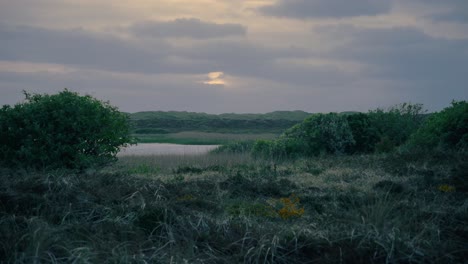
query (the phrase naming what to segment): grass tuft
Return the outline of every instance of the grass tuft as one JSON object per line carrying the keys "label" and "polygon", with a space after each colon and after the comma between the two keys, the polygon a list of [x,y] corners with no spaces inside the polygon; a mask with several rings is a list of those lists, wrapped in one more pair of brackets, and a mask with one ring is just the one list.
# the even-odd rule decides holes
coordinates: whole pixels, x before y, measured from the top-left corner
{"label": "grass tuft", "polygon": [[0,169],[0,258],[4,263],[65,262],[90,263],[113,262],[169,263],[463,263],[468,257],[468,197],[453,180],[464,176],[460,163],[443,160],[429,163],[424,160],[408,160],[394,155],[347,156],[277,161],[253,159],[244,154],[219,153],[195,156],[122,157],[114,166],[91,172],[80,173],[67,171],[41,172]]}

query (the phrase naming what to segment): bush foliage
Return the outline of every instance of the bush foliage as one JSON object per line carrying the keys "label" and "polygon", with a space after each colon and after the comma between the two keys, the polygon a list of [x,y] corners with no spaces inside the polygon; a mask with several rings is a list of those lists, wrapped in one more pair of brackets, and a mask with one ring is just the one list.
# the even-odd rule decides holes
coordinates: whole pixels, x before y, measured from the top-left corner
{"label": "bush foliage", "polygon": [[411,148],[417,148],[425,150],[457,151],[464,152],[468,152],[468,103],[465,101],[453,101],[451,106],[438,113],[432,115],[416,133],[410,139],[409,144]]}
{"label": "bush foliage", "polygon": [[427,115],[420,104],[403,103],[390,108],[388,110],[378,109],[364,113],[340,114],[333,113],[325,114],[315,114],[307,118],[302,122],[285,131],[277,140],[260,140],[255,142],[250,150],[254,156],[259,157],[278,159],[320,155],[325,154],[337,154],[384,153],[391,152],[398,148],[410,146],[414,150],[454,150],[466,153],[468,145],[468,105],[464,100],[462,102],[453,102],[451,107],[445,109],[441,112]]}
{"label": "bush foliage", "polygon": [[368,115],[371,127],[378,133],[379,140],[376,143],[374,147],[377,152],[390,152],[396,147],[403,145],[410,137],[421,125],[424,121],[425,117],[423,107],[421,104],[416,104],[404,103],[392,107],[386,111],[380,108],[375,110],[369,111]]}
{"label": "bush foliage", "polygon": [[76,168],[81,169],[105,164],[113,160],[120,147],[129,144],[131,140],[127,116],[108,103],[100,101],[88,95],[82,96],[66,89],[58,94],[50,95],[30,94],[25,92],[26,101],[12,106],[4,105],[0,111],[0,161],[1,165],[11,167],[49,168]]}
{"label": "bush foliage", "polygon": [[392,107],[387,110],[381,109],[372,110],[367,113],[353,113],[339,114],[335,113],[323,114],[315,114],[307,118],[302,122],[285,131],[282,135],[273,140],[258,140],[254,142],[233,144],[225,146],[218,149],[227,152],[249,152],[255,157],[278,160],[314,156],[325,154],[351,154],[388,153],[396,150],[416,152],[421,151],[454,151],[466,154],[468,149],[468,104],[464,101],[453,102],[451,106],[438,113],[426,114],[421,104],[404,103]]}
{"label": "bush foliage", "polygon": [[299,140],[302,151],[307,155],[317,155],[322,153],[337,154],[341,154],[345,153],[346,148],[356,143],[353,138],[352,131],[347,121],[345,116],[334,113],[330,113],[328,114],[317,114],[305,119],[302,123],[291,128],[284,133],[283,137]]}
{"label": "bush foliage", "polygon": [[351,130],[355,143],[347,146],[346,152],[351,154],[358,153],[371,153],[375,151],[376,144],[380,141],[380,135],[379,131],[372,121],[368,114],[360,113],[348,115],[346,118]]}
{"label": "bush foliage", "polygon": [[252,148],[252,152],[254,156],[269,157],[276,159],[287,158],[291,158],[299,156],[316,156],[322,154],[342,154],[346,152],[346,149],[355,144],[350,126],[347,121],[345,116],[333,113],[327,114],[317,114],[313,115],[302,122],[285,131],[278,139],[269,141],[265,140],[257,141]]}

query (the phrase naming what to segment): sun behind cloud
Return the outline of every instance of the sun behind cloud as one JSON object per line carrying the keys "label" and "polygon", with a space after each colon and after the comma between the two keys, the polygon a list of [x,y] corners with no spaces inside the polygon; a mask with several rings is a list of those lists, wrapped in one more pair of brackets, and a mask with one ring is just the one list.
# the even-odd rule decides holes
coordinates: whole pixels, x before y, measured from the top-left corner
{"label": "sun behind cloud", "polygon": [[204,84],[213,85],[225,85],[227,84],[225,80],[223,79],[224,77],[224,72],[219,71],[217,72],[211,72],[207,75],[209,80],[207,80],[203,82]]}

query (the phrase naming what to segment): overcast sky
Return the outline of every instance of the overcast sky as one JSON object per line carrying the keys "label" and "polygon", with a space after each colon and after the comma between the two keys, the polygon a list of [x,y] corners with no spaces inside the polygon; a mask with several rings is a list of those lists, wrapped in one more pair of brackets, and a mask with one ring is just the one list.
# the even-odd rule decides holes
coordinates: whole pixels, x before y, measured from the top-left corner
{"label": "overcast sky", "polygon": [[0,105],[17,103],[23,99],[22,90],[37,93],[55,93],[65,88],[105,100],[127,112],[158,110],[188,111],[214,113],[237,112],[259,113],[280,110],[301,110],[312,112],[364,111],[405,102],[423,103],[428,110],[437,111],[449,105],[452,100],[468,100],[468,0],[139,0],[125,1],[101,0],[0,0]]}

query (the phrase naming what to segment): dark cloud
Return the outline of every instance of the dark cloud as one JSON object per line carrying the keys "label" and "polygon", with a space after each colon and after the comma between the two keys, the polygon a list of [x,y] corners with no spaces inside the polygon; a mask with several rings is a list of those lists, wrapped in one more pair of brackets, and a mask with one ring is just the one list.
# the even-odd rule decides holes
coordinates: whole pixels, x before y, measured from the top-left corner
{"label": "dark cloud", "polygon": [[153,37],[157,38],[178,37],[184,37],[197,39],[220,38],[230,36],[242,36],[246,34],[247,28],[239,24],[220,24],[202,21],[202,20],[194,18],[181,18],[171,21],[164,22],[160,21],[147,21],[134,24],[129,28],[130,32],[139,37]]}
{"label": "dark cloud", "polygon": [[[166,76],[162,75],[156,75],[137,78],[133,76],[117,75],[110,73],[85,70],[78,70],[69,73],[59,74],[53,74],[45,72],[37,73],[11,73],[0,72],[0,90],[3,94],[0,98],[0,105],[18,102],[24,98],[21,92],[23,89],[35,93],[56,93],[65,87],[82,94],[89,94],[102,100],[106,100],[119,107],[121,111],[133,112],[147,110],[165,110],[190,111],[216,113],[233,112],[251,112],[255,113],[279,110],[295,110],[300,109],[312,112],[326,111],[367,110],[368,105],[359,105],[355,102],[361,100],[361,95],[367,88],[361,83],[357,86],[348,84],[330,89],[330,87],[319,88],[311,86],[304,88],[258,80],[249,80],[233,88],[204,85],[200,82],[194,82],[193,77],[188,78],[183,75]],[[380,93],[374,100],[381,98],[389,99],[384,93]]]}
{"label": "dark cloud", "polygon": [[153,76],[135,76],[117,75],[112,73],[89,70],[78,70],[69,73],[59,74],[53,74],[45,72],[37,73],[26,73],[0,72],[0,90],[3,94],[0,98],[0,106],[8,103],[21,101],[24,97],[22,93],[23,89],[33,93],[57,93],[66,87],[82,94],[89,94],[102,100],[108,101],[117,106],[123,111],[134,112],[144,110],[164,110],[211,111],[219,111],[223,105],[218,105],[221,97],[219,89],[193,81],[182,80],[181,76],[151,75]]}
{"label": "dark cloud", "polygon": [[312,84],[323,85],[328,85],[343,82],[351,81],[352,76],[335,67],[324,65],[291,64],[286,61],[291,60],[314,60],[314,53],[307,50],[296,48],[269,48],[261,45],[243,41],[215,41],[207,43],[195,44],[178,50],[178,54],[192,61],[198,61],[197,67],[209,71],[217,70],[225,72],[232,75],[264,79],[282,83],[285,85],[304,85],[308,86]]}
{"label": "dark cloud", "polygon": [[173,47],[161,40],[152,40],[147,45],[143,39],[140,46],[129,41],[117,38],[109,34],[97,34],[83,30],[52,30],[33,27],[14,27],[0,26],[0,60],[63,64],[83,68],[90,68],[110,71],[155,74],[167,73],[180,74],[204,74],[215,71],[222,71],[232,75],[269,79],[286,83],[299,84],[332,80],[326,73],[337,75],[335,69],[323,67],[289,67],[275,61],[285,58],[306,58],[310,56],[309,52],[303,49],[291,48],[269,48],[258,43],[252,43],[245,39],[239,40],[229,40],[215,39],[207,41],[195,42]]}
{"label": "dark cloud", "polygon": [[280,17],[287,17],[303,19],[308,18],[338,18],[360,16],[371,16],[389,12],[391,8],[391,0],[355,0],[351,1],[337,0],[278,0],[276,4],[262,7],[259,9],[262,14]]}
{"label": "dark cloud", "polygon": [[[181,29],[172,31],[155,30],[159,27],[172,27],[176,22],[162,22],[153,27],[147,24],[149,33],[136,32],[137,25],[127,29],[132,35],[133,39],[120,38],[113,35],[85,30],[55,30],[29,26],[0,26],[0,60],[6,61],[4,65],[16,61],[67,65],[66,70],[13,73],[14,69],[0,73],[0,103],[8,103],[22,97],[21,90],[32,88],[32,92],[54,92],[66,87],[111,101],[125,111],[152,110],[179,110],[217,112],[262,112],[283,109],[317,111],[365,110],[375,106],[383,106],[406,101],[426,103],[436,109],[447,106],[451,99],[467,99],[466,84],[468,80],[468,40],[458,39],[437,38],[411,27],[387,28],[363,28],[347,25],[316,27],[316,33],[320,37],[321,49],[288,47],[279,41],[274,46],[247,38],[223,38],[227,36],[242,36],[246,31],[230,32],[225,25],[202,22],[190,32]],[[233,86],[205,85],[207,72],[224,72],[227,80],[233,80]],[[184,37],[183,41],[171,42],[165,42],[164,37]],[[205,24],[210,24],[214,29],[208,30]],[[280,1],[278,6],[289,5]],[[257,101],[261,95],[262,103]],[[312,5],[319,3],[311,0]]]}
{"label": "dark cloud", "polygon": [[327,30],[322,28],[320,32],[325,35],[328,30],[331,39],[341,38],[346,40],[343,44],[330,52],[327,56],[340,60],[360,62],[368,66],[362,74],[362,78],[387,80],[394,83],[390,89],[396,90],[410,98],[425,98],[421,101],[449,101],[456,98],[468,98],[468,93],[466,89],[466,83],[468,83],[468,40],[457,40],[433,37],[413,28],[365,29],[346,26]]}
{"label": "dark cloud", "polygon": [[99,34],[79,29],[69,30],[53,30],[27,26],[10,26],[0,25],[0,60],[21,61],[53,63],[75,65],[117,71],[126,71],[147,72],[156,71],[160,66],[160,61],[164,60],[171,48],[167,43],[161,42],[154,44],[152,50],[146,49],[108,34]]}
{"label": "dark cloud", "polygon": [[330,56],[341,59],[364,62],[378,67],[372,72],[378,73],[389,78],[401,78],[415,80],[428,80],[433,81],[436,79],[447,81],[468,81],[468,40],[450,39],[432,37],[416,29],[407,27],[383,29],[365,29],[345,27],[341,33],[340,30],[334,32],[335,38],[342,37],[350,39],[344,45],[331,52]]}
{"label": "dark cloud", "polygon": [[449,12],[430,16],[430,18],[436,21],[451,22],[468,24],[468,6],[467,9],[463,10],[453,10]]}
{"label": "dark cloud", "polygon": [[430,18],[436,21],[449,22],[468,24],[468,1],[464,1],[454,5],[448,11],[439,13],[440,14],[433,14]]}
{"label": "dark cloud", "polygon": [[446,0],[442,1],[438,0],[419,0],[420,5],[430,5],[441,10],[427,17],[435,21],[445,22],[464,23],[468,23],[468,1],[464,0]]}

